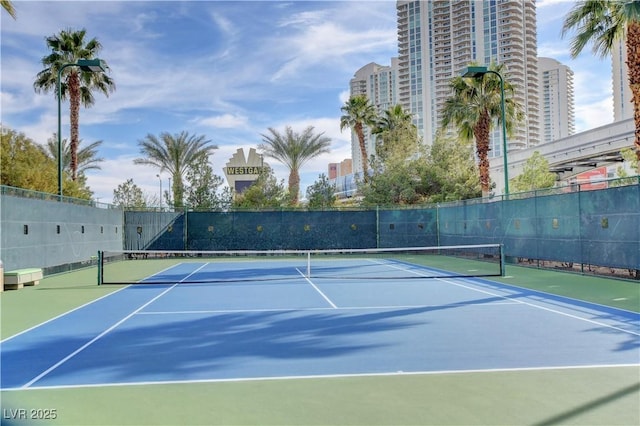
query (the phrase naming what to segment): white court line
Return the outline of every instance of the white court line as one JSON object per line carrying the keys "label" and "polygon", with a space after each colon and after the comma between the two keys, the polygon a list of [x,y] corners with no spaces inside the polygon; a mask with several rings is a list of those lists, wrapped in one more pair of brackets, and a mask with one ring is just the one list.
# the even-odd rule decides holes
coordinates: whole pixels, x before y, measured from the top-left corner
{"label": "white court line", "polygon": [[321,295],[334,309],[337,309],[337,307],[315,284],[297,268],[296,269],[301,276]]}
{"label": "white court line", "polygon": [[539,305],[534,303],[528,302],[510,297],[497,294],[484,290],[472,287],[455,282],[440,278],[437,278],[438,280],[461,287],[508,300],[531,307],[579,320],[603,327],[608,328],[637,336],[640,336],[640,332],[636,332],[618,327],[608,324],[569,313]]}
{"label": "white court line", "polygon": [[[371,306],[349,306],[335,307],[295,308],[265,309],[231,309],[209,310],[194,310],[172,311],[154,311],[140,312],[136,315],[166,315],[215,314],[238,313],[258,313],[281,312],[295,312],[318,311],[342,311],[365,310],[386,310],[432,308],[440,308],[444,305],[439,304],[437,305],[393,305]],[[502,302],[494,302],[473,306],[488,307],[498,305],[514,305],[519,304],[515,301],[506,300]],[[470,303],[461,302],[448,304],[445,306],[466,306]]]}
{"label": "white court line", "polygon": [[22,389],[28,388],[33,384],[59,367],[94,343],[126,321],[143,309],[167,293],[189,277],[196,273],[206,265],[206,264],[200,267],[181,280],[165,290],[150,300],[116,323],[114,324],[70,354],[65,357],[43,372],[22,386]]}
{"label": "white court line", "polygon": [[[0,340],[0,344],[4,343],[16,337],[31,331],[48,323],[58,319],[64,316],[72,313],[76,311],[101,300],[107,297],[109,297],[133,285],[134,284],[130,284],[111,292],[91,301],[85,303],[68,311],[62,313],[56,316],[36,325],[17,333],[2,340]],[[172,268],[176,266],[175,264],[155,274],[145,278],[148,279],[163,272]],[[178,266],[184,264],[183,262],[177,265]],[[138,282],[144,282],[144,278],[143,280]],[[106,286],[111,285],[107,283]]]}
{"label": "white court line", "polygon": [[82,305],[60,314],[50,319],[29,328],[0,341],[0,345],[1,344],[21,335],[33,330],[55,320],[60,318],[73,312],[83,308],[91,304],[113,295],[125,289],[130,286],[126,286],[124,287],[104,295],[98,298],[88,302]]}
{"label": "white court line", "polygon": [[[611,325],[572,314],[521,300],[488,291],[446,279],[446,276],[441,278],[437,277],[433,279],[467,289],[489,295],[494,297],[498,297],[504,299],[535,308],[583,321],[603,327],[612,329],[637,336],[640,336],[640,332],[635,332]],[[392,264],[388,264],[388,266],[415,274],[420,276],[431,277],[421,273],[419,271],[415,271]],[[501,283],[497,283],[498,286]]]}
{"label": "white court line", "polygon": [[107,329],[61,360],[40,374],[21,387],[24,388],[28,388],[34,383],[54,370],[79,353],[130,318],[139,311],[153,302],[166,293],[178,284],[176,283],[134,311]]}
{"label": "white court line", "polygon": [[447,374],[452,375],[465,374],[517,372],[574,370],[602,368],[619,368],[640,367],[640,364],[604,364],[602,365],[583,365],[539,367],[501,368],[457,370],[425,371],[401,371],[370,373],[338,374],[286,376],[273,376],[238,378],[212,379],[178,380],[146,381],[134,382],[73,385],[60,385],[32,387],[28,389],[14,388],[3,389],[3,391],[15,391],[53,389],[77,389],[86,388],[109,387],[141,386],[154,385],[216,383],[266,381],[299,380],[316,379],[336,379],[370,377],[409,376],[430,376]]}

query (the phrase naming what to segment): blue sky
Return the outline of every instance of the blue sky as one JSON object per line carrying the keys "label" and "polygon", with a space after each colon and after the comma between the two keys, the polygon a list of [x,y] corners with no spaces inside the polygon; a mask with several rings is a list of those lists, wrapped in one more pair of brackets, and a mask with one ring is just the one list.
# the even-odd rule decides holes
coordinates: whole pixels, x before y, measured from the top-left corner
{"label": "blue sky", "polygon": [[[87,29],[87,36],[97,38],[104,46],[99,56],[108,62],[117,90],[108,97],[96,93],[96,105],[80,111],[80,137],[87,143],[102,139],[100,156],[106,158],[101,170],[88,173],[88,183],[100,202],[110,202],[115,188],[129,178],[151,196],[159,193],[158,170],[132,163],[139,155],[138,141],[150,134],[187,132],[205,136],[219,147],[210,160],[215,173],[224,177],[222,168],[239,147],[246,152],[260,143],[269,126],[281,131],[288,125],[299,131],[310,125],[332,139],[331,152],[308,162],[301,171],[303,191],[327,170],[327,164],[351,157],[349,131],[339,132],[340,108],[348,97],[348,82],[359,68],[373,61],[386,66],[397,53],[395,1],[231,1],[154,1],[14,1],[17,21],[1,11],[0,47],[1,69],[0,83],[1,123],[43,144],[57,129],[57,102],[54,94],[36,94],[33,89],[34,76],[42,69],[41,60],[48,52],[45,39],[63,29]],[[613,122],[610,60],[601,60],[587,51],[574,61],[568,56],[569,40],[560,38],[563,18],[574,3],[566,0],[538,0],[538,55],[555,58],[575,70],[576,130],[582,131]],[[68,138],[68,103],[62,104],[62,136]],[[287,180],[287,169],[271,160],[278,177]],[[162,175],[164,190],[170,177],[166,172]]]}

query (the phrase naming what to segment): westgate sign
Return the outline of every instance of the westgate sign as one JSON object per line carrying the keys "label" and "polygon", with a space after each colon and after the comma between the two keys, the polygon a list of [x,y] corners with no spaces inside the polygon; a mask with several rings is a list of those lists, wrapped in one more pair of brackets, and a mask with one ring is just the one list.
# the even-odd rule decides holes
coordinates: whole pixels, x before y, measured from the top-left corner
{"label": "westgate sign", "polygon": [[245,158],[243,149],[239,148],[226,164],[223,170],[226,176],[229,187],[234,191],[234,196],[241,193],[249,187],[256,181],[263,170],[268,168],[268,164],[265,163],[262,155],[258,154],[254,148],[249,149],[248,157]]}
{"label": "westgate sign", "polygon": [[237,167],[227,166],[226,169],[226,175],[256,175],[261,173],[263,167],[255,166],[241,166]]}

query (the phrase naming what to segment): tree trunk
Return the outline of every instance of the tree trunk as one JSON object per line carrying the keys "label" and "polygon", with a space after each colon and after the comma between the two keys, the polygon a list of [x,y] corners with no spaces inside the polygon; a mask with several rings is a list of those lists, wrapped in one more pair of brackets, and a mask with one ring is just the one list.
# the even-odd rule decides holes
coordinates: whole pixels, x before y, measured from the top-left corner
{"label": "tree trunk", "polygon": [[356,123],[355,128],[356,133],[358,138],[361,155],[362,159],[363,171],[363,178],[364,182],[368,182],[368,157],[365,142],[365,138],[362,123]]}
{"label": "tree trunk", "polygon": [[70,165],[71,179],[76,182],[77,176],[78,162],[77,155],[79,140],[79,118],[80,96],[80,85],[79,76],[76,72],[72,71],[67,80],[69,93],[70,105]]}
{"label": "tree trunk", "polygon": [[635,136],[634,144],[637,162],[637,171],[640,175],[640,22],[630,21],[627,30],[627,38],[626,43],[628,75],[630,87],[632,92],[632,100],[634,108]]}
{"label": "tree trunk", "polygon": [[299,173],[296,169],[291,169],[289,176],[288,185],[290,198],[292,206],[298,204],[298,195],[300,187],[300,178]]}
{"label": "tree trunk", "polygon": [[473,130],[476,141],[476,152],[478,157],[479,165],[480,183],[483,196],[488,196],[490,191],[490,175],[489,171],[490,167],[488,158],[490,134],[490,118],[488,112],[484,111],[481,118],[475,126]]}

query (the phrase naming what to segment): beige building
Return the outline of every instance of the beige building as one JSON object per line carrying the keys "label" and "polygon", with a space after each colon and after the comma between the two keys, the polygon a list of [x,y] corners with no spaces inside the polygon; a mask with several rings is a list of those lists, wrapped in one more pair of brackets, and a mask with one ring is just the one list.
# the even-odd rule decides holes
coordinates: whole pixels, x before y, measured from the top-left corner
{"label": "beige building", "polygon": [[[397,80],[396,76],[397,66],[397,58],[391,58],[391,66],[385,66],[374,63],[370,63],[357,70],[350,82],[350,96],[365,95],[370,102],[375,108],[378,114],[382,115],[384,111],[394,106],[398,103],[396,95],[397,91]],[[358,140],[356,134],[352,130],[351,142],[353,165],[354,172],[360,172],[363,170],[362,163],[362,157]],[[370,157],[375,154],[375,138],[370,135],[369,129],[365,127],[365,132],[367,155]]]}
{"label": "beige building", "polygon": [[348,175],[353,173],[352,159],[346,159],[338,163],[329,163],[328,168],[328,179],[335,179],[339,177]]}

